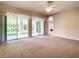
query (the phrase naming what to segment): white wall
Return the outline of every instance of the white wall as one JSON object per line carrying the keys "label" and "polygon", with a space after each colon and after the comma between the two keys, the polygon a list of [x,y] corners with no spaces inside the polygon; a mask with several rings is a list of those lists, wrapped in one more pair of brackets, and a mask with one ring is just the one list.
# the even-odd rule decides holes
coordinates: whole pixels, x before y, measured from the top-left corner
{"label": "white wall", "polygon": [[54,35],[57,36],[69,38],[75,39],[79,39],[79,8],[75,8],[75,9],[68,10],[58,13],[57,13],[53,15],[54,19]]}
{"label": "white wall", "polygon": [[[2,15],[0,15],[0,44],[2,40],[2,28],[1,30],[2,26],[2,22],[1,18],[2,20]],[[0,12],[0,14],[1,14],[1,13]]]}
{"label": "white wall", "polygon": [[51,15],[48,19],[48,32],[49,36],[53,36],[53,32],[54,31],[50,31],[51,28],[53,30],[53,17]]}

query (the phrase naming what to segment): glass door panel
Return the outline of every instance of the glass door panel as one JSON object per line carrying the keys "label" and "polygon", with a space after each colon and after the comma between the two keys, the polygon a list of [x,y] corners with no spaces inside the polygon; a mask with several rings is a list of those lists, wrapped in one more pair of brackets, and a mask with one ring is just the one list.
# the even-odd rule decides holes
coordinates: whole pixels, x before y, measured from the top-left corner
{"label": "glass door panel", "polygon": [[32,36],[41,35],[39,34],[44,34],[44,19],[39,17],[32,17]]}
{"label": "glass door panel", "polygon": [[17,17],[14,15],[8,13],[7,16],[7,40],[12,40],[17,38],[17,28],[18,30],[17,25]]}
{"label": "glass door panel", "polygon": [[23,38],[28,37],[28,17],[24,16],[19,16],[18,19],[18,38]]}
{"label": "glass door panel", "polygon": [[34,36],[39,35],[38,30],[38,22],[37,17],[32,17],[32,36]]}
{"label": "glass door panel", "polygon": [[40,21],[40,30],[39,28],[40,32],[39,34],[44,34],[44,19],[40,19],[39,23]]}

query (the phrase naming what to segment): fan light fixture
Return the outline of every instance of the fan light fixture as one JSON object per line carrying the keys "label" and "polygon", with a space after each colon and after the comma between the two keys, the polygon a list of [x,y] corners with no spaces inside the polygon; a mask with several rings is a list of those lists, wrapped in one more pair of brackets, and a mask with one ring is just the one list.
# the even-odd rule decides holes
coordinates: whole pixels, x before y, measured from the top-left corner
{"label": "fan light fixture", "polygon": [[52,8],[48,7],[49,8],[46,8],[47,13],[48,12],[52,11]]}
{"label": "fan light fixture", "polygon": [[[49,1],[47,2],[47,7],[46,7],[46,10],[47,12],[51,12],[52,10],[57,10],[55,8],[53,8],[55,5],[53,4],[53,1]],[[53,4],[53,5],[52,5]]]}

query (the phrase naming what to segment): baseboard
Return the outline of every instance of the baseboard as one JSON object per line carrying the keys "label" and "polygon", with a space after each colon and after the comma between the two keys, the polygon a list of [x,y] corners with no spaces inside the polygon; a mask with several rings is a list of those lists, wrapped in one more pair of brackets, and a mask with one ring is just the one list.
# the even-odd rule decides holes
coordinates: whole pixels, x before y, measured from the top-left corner
{"label": "baseboard", "polygon": [[66,36],[55,35],[53,36],[64,38],[68,39],[77,40],[79,41],[79,39]]}

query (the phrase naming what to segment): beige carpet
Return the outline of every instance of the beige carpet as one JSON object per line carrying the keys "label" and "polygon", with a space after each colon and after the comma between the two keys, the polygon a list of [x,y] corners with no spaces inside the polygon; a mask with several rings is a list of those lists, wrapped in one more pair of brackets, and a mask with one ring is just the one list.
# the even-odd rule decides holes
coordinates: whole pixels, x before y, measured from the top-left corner
{"label": "beige carpet", "polygon": [[56,58],[61,57],[79,57],[79,41],[75,40],[73,40],[61,38],[53,37],[46,36],[42,37],[30,38],[28,38],[22,40],[18,40],[10,41],[6,43],[2,44],[0,44],[0,57],[13,57],[11,58],[16,57],[14,58],[19,57],[17,58],[26,57],[31,57],[29,58],[36,57],[41,57],[39,58],[44,57],[44,58],[51,57],[58,57]]}

